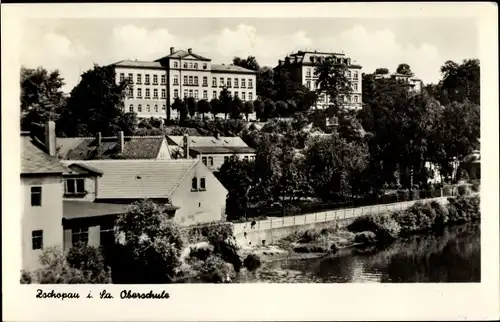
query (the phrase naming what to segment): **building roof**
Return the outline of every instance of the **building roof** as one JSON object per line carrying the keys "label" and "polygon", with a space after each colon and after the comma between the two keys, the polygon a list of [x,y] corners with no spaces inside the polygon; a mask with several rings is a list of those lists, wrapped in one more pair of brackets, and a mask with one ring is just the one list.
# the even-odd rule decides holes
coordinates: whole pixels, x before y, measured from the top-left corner
{"label": "building roof", "polygon": [[98,147],[96,138],[57,138],[58,153],[61,158],[67,160],[91,160],[114,159],[118,158],[123,159],[153,159],[157,158],[163,142],[165,140],[164,136],[124,136],[124,149],[122,154],[119,154],[118,140],[117,137],[103,137]]}
{"label": "building roof", "polygon": [[[90,160],[79,162],[97,169],[103,173],[97,186],[97,199],[118,199],[169,198],[188,173],[196,164],[200,160],[196,159],[180,159],[178,160]],[[71,161],[62,161],[70,165]]]}
{"label": "building roof", "polygon": [[58,159],[47,154],[44,149],[42,144],[37,140],[27,135],[21,135],[21,174],[47,174],[51,173],[56,174],[61,174],[68,171],[68,169],[60,163]]}
{"label": "building roof", "polygon": [[[190,148],[203,147],[249,147],[239,136],[233,137],[219,137],[217,138],[213,136],[188,136],[190,142]],[[174,136],[168,135],[167,140],[168,144],[171,145],[183,146],[183,136]]]}
{"label": "building roof", "polygon": [[214,147],[209,146],[205,147],[195,147],[191,148],[190,146],[190,151],[194,151],[198,154],[248,154],[255,153],[255,149],[248,147]]}
{"label": "building roof", "polygon": [[[129,204],[106,203],[85,201],[63,200],[63,215],[64,219],[69,219],[84,218],[101,216],[108,215],[114,215],[121,214],[127,212],[130,206]],[[179,209],[180,208],[170,205],[159,205],[166,210]]]}
{"label": "building roof", "polygon": [[159,69],[163,69],[163,68],[159,62],[144,61],[130,60],[122,60],[111,65],[118,67],[146,68]]}
{"label": "building roof", "polygon": [[158,62],[166,58],[171,58],[176,59],[185,58],[189,56],[191,56],[199,60],[207,61],[211,61],[211,59],[204,57],[200,55],[196,54],[191,51],[191,52],[183,50],[178,50],[168,55],[163,57],[156,60],[154,61],[157,62]]}
{"label": "building roof", "polygon": [[68,174],[76,174],[93,175],[102,176],[103,173],[99,170],[88,165],[79,163],[73,163],[66,166],[72,171]]}
{"label": "building roof", "polygon": [[211,71],[214,72],[227,72],[231,73],[232,72],[250,74],[256,74],[257,72],[253,70],[248,69],[238,66],[230,64],[231,65],[219,64],[212,64],[211,67]]}

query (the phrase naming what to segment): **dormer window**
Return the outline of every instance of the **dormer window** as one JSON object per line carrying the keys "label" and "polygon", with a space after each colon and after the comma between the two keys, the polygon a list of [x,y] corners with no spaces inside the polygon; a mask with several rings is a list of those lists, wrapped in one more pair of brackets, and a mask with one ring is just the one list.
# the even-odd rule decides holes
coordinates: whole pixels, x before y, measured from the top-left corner
{"label": "dormer window", "polygon": [[73,179],[66,179],[65,182],[65,194],[70,195],[84,194],[86,192],[85,190],[84,179],[82,178],[77,178]]}
{"label": "dormer window", "polygon": [[198,181],[196,177],[195,176],[192,180],[192,186],[191,190],[193,191],[197,191],[198,189]]}

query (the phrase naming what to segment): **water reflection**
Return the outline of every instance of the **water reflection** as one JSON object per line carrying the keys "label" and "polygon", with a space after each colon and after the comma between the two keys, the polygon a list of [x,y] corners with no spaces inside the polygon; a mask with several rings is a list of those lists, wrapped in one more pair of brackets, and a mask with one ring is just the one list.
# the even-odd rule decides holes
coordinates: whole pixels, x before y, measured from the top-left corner
{"label": "water reflection", "polygon": [[290,283],[301,282],[307,283],[314,282],[335,282],[339,283],[354,282],[480,282],[480,229],[479,224],[468,224],[449,228],[437,234],[413,236],[396,242],[383,248],[359,249],[348,254],[305,260],[293,260],[287,259],[266,263],[264,267],[247,281],[258,282]]}

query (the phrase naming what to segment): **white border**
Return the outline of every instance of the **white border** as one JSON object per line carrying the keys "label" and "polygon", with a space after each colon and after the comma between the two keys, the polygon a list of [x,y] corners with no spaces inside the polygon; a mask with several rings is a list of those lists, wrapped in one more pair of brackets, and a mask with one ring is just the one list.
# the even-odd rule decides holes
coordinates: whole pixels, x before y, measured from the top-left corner
{"label": "white border", "polygon": [[[236,4],[57,4],[3,5],[2,10],[2,199],[3,312],[5,320],[76,321],[95,320],[339,320],[411,319],[416,320],[471,319],[496,319],[499,315],[498,171],[498,27],[497,8],[494,3],[375,3],[260,4],[240,3]],[[20,208],[16,200],[20,200],[19,177],[20,164],[19,159],[19,42],[23,18],[155,18],[159,17],[289,17],[341,17],[374,18],[474,17],[479,21],[481,76],[482,205],[482,282],[477,284],[313,284],[196,285],[136,286],[68,286],[44,287],[45,290],[74,291],[80,290],[83,296],[91,289],[94,295],[104,288],[116,295],[114,300],[35,300],[35,291],[39,286],[23,286],[19,285],[20,249]],[[125,288],[135,290],[166,289],[172,297],[168,300],[118,300],[119,291]]]}

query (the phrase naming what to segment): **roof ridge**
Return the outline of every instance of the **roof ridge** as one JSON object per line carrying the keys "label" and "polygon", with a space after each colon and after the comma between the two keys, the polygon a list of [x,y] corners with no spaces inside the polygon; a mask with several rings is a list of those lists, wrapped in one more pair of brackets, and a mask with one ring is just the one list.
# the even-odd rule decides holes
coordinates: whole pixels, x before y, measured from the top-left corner
{"label": "roof ridge", "polygon": [[184,162],[193,160],[195,159],[101,159],[95,160],[97,159],[94,159],[90,160],[63,160],[61,161],[68,162],[75,162],[73,163],[80,162],[93,162],[91,163],[98,162],[135,162],[139,161],[144,162],[174,162]]}
{"label": "roof ridge", "polygon": [[186,160],[194,160],[194,162],[192,164],[184,174],[182,177],[175,186],[167,197],[168,198],[170,199],[170,197],[176,190],[182,182],[183,182],[187,175],[192,169],[200,160],[201,159],[183,159]]}

